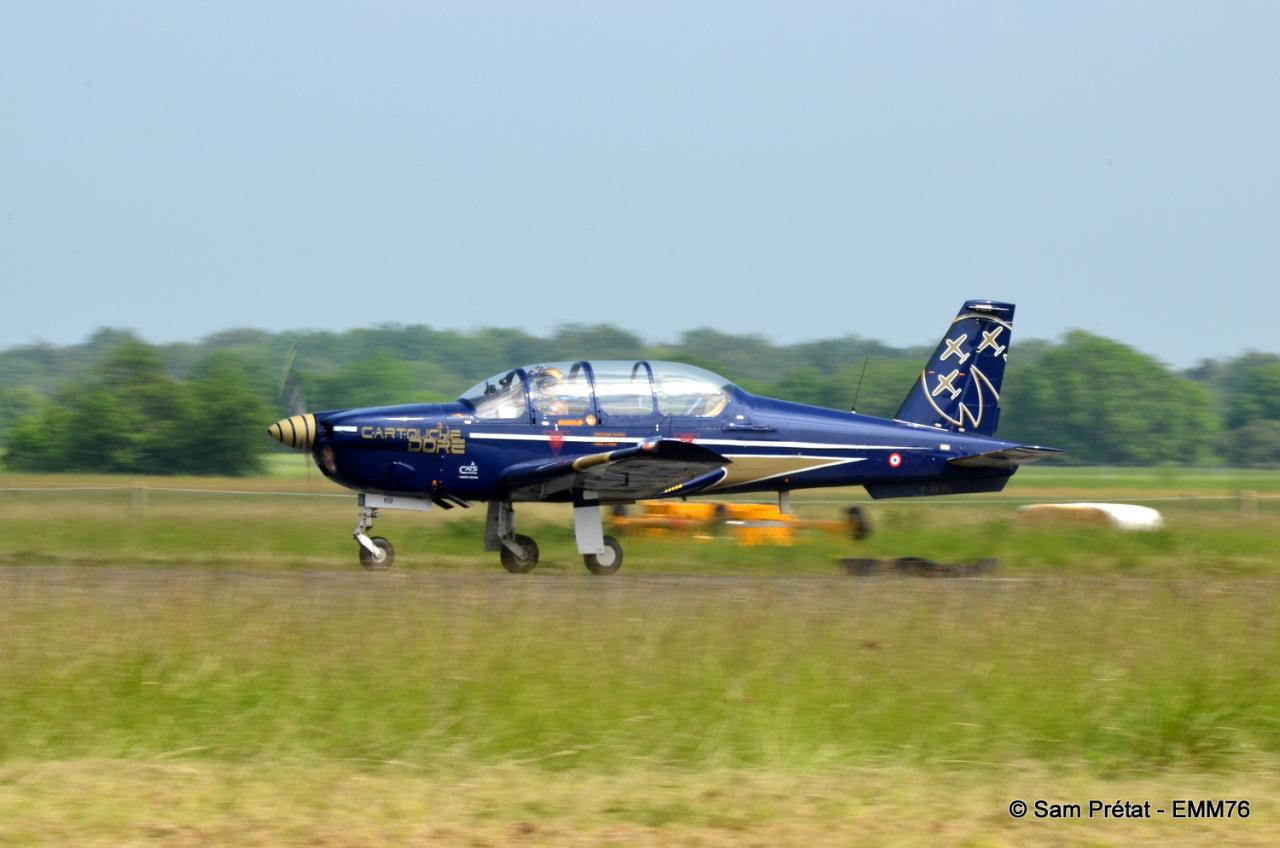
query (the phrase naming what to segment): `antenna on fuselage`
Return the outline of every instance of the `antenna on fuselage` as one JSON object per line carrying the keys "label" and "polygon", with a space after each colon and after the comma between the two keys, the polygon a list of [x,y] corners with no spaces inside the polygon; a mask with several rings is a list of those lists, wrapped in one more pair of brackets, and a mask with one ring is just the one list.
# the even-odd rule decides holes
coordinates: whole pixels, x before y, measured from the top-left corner
{"label": "antenna on fuselage", "polygon": [[850,410],[852,412],[856,412],[856,406],[869,361],[869,356],[864,359],[864,365],[860,375],[855,394]]}

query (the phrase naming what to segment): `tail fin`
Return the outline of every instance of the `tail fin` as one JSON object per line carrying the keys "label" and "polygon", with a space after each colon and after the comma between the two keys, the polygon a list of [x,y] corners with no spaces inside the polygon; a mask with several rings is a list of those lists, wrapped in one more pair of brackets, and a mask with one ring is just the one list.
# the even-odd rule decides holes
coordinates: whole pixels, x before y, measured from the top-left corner
{"label": "tail fin", "polygon": [[999,395],[1012,334],[1013,304],[981,300],[971,300],[965,302],[895,417],[899,420],[957,431],[993,435],[999,419]]}

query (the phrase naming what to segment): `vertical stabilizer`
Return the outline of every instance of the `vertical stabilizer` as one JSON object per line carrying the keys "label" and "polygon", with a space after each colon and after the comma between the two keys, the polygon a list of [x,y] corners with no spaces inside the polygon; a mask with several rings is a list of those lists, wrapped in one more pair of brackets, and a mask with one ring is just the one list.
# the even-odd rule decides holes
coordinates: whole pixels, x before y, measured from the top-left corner
{"label": "vertical stabilizer", "polygon": [[1014,304],[985,300],[971,300],[965,302],[896,415],[897,420],[957,431],[993,435],[998,424],[1000,392],[1012,334]]}

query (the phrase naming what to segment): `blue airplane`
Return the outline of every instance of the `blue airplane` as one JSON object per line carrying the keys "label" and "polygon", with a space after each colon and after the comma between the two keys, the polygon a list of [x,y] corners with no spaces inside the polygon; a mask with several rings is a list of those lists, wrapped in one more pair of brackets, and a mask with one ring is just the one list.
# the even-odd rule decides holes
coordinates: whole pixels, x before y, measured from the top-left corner
{"label": "blue airplane", "polygon": [[789,510],[789,493],[795,489],[863,485],[874,499],[1000,491],[1020,465],[1060,454],[1060,450],[996,440],[1001,385],[1009,351],[1014,304],[985,300],[966,300],[893,420],[753,395],[711,372],[685,364],[649,360],[553,362],[517,367],[479,382],[453,402],[352,409],[294,415],[270,425],[269,435],[291,447],[309,451],[326,477],[359,493],[360,517],[353,533],[363,566],[387,568],[396,556],[389,540],[368,534],[381,510],[468,507],[472,501],[488,502],[484,549],[499,552],[502,565],[513,574],[531,571],[538,562],[538,544],[516,531],[514,503],[540,501],[572,503],[577,547],[592,574],[613,574],[623,564],[619,541],[603,533],[601,507],[645,499],[776,491],[783,511]]}

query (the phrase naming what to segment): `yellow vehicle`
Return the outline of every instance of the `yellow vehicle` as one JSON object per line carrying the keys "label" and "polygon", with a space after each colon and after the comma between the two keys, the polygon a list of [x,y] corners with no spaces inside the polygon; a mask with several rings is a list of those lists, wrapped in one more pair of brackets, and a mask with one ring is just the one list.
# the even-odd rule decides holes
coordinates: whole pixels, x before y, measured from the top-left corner
{"label": "yellow vehicle", "polygon": [[783,512],[776,504],[665,500],[639,501],[633,508],[619,507],[615,509],[612,521],[613,528],[619,531],[634,532],[650,538],[663,538],[683,535],[701,539],[729,536],[745,546],[774,545],[791,546],[797,529],[817,529],[838,533],[848,533],[855,539],[863,539],[869,530],[860,507],[849,507],[845,521],[802,519],[791,513]]}

